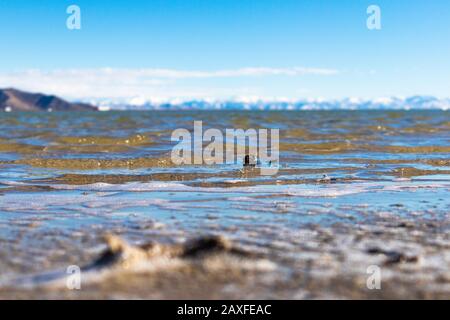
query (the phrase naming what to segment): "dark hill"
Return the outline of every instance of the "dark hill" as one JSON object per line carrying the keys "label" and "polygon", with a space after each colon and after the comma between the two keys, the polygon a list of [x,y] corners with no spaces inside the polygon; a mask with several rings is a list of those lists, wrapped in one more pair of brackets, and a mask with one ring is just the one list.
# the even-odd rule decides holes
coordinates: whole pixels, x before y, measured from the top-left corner
{"label": "dark hill", "polygon": [[97,110],[97,107],[88,104],[80,103],[71,103],[53,95],[47,95],[39,93],[31,93],[22,91],[15,89],[10,88],[6,89],[0,89],[0,110],[23,111],[72,111]]}

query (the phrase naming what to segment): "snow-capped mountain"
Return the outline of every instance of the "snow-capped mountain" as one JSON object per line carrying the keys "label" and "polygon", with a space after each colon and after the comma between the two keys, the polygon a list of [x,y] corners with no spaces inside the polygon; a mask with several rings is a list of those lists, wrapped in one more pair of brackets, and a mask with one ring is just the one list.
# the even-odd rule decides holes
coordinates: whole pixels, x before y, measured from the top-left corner
{"label": "snow-capped mountain", "polygon": [[371,99],[349,98],[338,100],[308,99],[295,101],[281,100],[253,100],[239,99],[221,100],[187,100],[153,101],[144,99],[139,97],[135,97],[128,99],[100,99],[82,100],[98,106],[100,110],[162,110],[166,109],[183,110],[187,109],[208,110],[280,110],[373,110],[383,109],[402,110],[421,109],[426,110],[430,109],[445,110],[450,110],[450,99],[440,99],[429,96],[413,96],[405,98],[394,97]]}

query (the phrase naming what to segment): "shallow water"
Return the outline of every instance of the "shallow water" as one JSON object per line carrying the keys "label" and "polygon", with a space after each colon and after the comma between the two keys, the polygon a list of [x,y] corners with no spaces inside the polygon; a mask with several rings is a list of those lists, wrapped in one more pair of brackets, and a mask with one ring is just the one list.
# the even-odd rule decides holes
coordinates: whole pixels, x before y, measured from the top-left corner
{"label": "shallow water", "polygon": [[[441,298],[450,298],[450,239],[449,235],[450,189],[450,117],[447,111],[149,111],[95,113],[2,113],[0,120],[0,298],[30,297],[35,298],[136,298]],[[82,290],[69,290],[63,285],[48,286],[37,281],[24,288],[17,279],[47,272],[63,272],[70,265],[88,266],[106,248],[102,236],[106,233],[119,235],[131,244],[141,244],[150,241],[171,245],[207,234],[224,236],[240,249],[257,254],[259,258],[237,258],[228,253],[210,261],[174,259],[135,270],[116,268],[104,277],[97,273],[87,277]],[[249,128],[280,128],[280,169],[275,176],[260,176],[258,169],[242,170],[242,163],[223,165],[172,165],[170,152],[175,143],[170,141],[172,131],[178,128],[192,129],[194,120],[202,120],[204,129]],[[367,290],[367,267],[374,264],[382,267],[383,285],[381,290]]]}

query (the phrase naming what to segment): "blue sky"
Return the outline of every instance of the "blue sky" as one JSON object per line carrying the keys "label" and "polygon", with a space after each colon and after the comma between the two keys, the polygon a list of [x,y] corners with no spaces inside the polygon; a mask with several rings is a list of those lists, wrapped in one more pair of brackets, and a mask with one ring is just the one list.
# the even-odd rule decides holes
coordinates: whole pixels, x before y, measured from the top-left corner
{"label": "blue sky", "polygon": [[[23,89],[55,93],[70,98],[100,97],[150,99],[198,98],[219,99],[233,98],[252,99],[280,99],[361,97],[366,98],[419,95],[450,97],[450,1],[446,0],[339,0],[150,0],[146,1],[104,0],[39,0],[0,0],[0,87],[16,86]],[[81,30],[67,30],[66,25],[66,8],[73,3],[81,8]],[[382,30],[367,30],[367,6],[375,4],[381,8]]]}

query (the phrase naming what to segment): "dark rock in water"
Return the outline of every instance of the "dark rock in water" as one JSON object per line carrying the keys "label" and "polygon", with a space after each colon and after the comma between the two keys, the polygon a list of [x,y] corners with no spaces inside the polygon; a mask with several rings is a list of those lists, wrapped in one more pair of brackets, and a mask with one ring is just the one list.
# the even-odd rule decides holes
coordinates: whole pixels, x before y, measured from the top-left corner
{"label": "dark rock in water", "polygon": [[318,182],[327,183],[332,182],[336,182],[337,180],[336,178],[332,178],[327,175],[328,174],[323,174],[322,178],[315,180]]}
{"label": "dark rock in water", "polygon": [[243,166],[246,167],[255,167],[257,162],[255,157],[253,156],[247,155],[246,154],[244,158],[244,162]]}
{"label": "dark rock in water", "polygon": [[6,89],[0,89],[0,110],[11,111],[87,111],[91,110],[93,111],[97,110],[97,107],[88,104],[80,103],[71,103],[53,95],[46,95],[38,93],[30,93],[11,88]]}
{"label": "dark rock in water", "polygon": [[393,250],[386,250],[379,248],[374,247],[376,248],[368,248],[367,253],[372,255],[381,254],[386,256],[385,264],[388,265],[402,263],[415,263],[419,261],[419,257],[414,255],[408,255],[402,252],[397,251]]}

